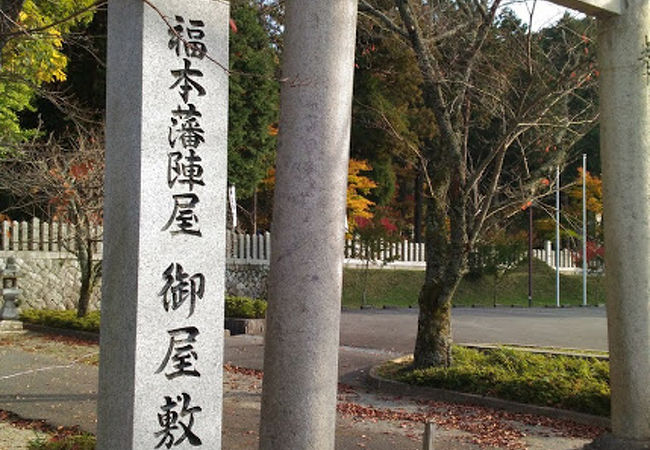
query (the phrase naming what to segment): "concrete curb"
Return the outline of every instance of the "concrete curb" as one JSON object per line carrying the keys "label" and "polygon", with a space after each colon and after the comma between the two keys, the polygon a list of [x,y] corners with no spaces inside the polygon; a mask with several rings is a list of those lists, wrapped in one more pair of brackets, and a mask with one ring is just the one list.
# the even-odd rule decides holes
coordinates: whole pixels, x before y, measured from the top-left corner
{"label": "concrete curb", "polygon": [[377,374],[379,366],[374,366],[368,373],[368,386],[375,390],[395,395],[453,403],[457,403],[499,409],[515,413],[538,415],[558,419],[567,420],[586,425],[591,425],[611,429],[611,424],[609,418],[560,409],[526,404],[485,396],[435,388],[416,386],[384,378]]}
{"label": "concrete curb", "polygon": [[475,349],[480,351],[498,349],[506,349],[531,353],[556,356],[565,356],[573,358],[586,359],[595,359],[603,361],[609,361],[609,357],[610,356],[598,353],[588,353],[591,352],[596,352],[596,350],[586,350],[583,352],[577,349],[563,350],[555,350],[552,348],[541,348],[535,345],[521,344],[510,344],[506,343],[502,344],[496,344],[482,343],[478,344],[470,343],[458,343],[457,345],[468,348]]}

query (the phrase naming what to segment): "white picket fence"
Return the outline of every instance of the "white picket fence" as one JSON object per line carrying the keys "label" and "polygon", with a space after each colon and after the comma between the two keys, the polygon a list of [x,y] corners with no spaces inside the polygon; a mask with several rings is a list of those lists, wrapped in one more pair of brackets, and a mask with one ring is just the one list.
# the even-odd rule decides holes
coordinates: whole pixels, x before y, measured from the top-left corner
{"label": "white picket fence", "polygon": [[[29,221],[19,222],[15,221],[11,222],[5,221],[0,223],[0,252],[65,252],[74,230],[66,224],[55,221],[43,222],[36,218]],[[425,244],[405,241],[378,246],[364,246],[358,240],[348,239],[345,245],[344,259],[346,267],[363,267],[369,258],[373,267],[403,268],[422,270],[425,266]],[[226,236],[226,258],[228,263],[237,264],[268,265],[270,261],[271,247],[271,236],[269,232],[255,235],[243,234],[227,231]],[[555,269],[555,254],[550,241],[546,241],[544,249],[534,249],[533,256]],[[578,271],[582,269],[575,264],[574,252],[564,248],[560,254],[560,271]],[[98,239],[94,250],[99,257],[102,252],[102,241]],[[101,226],[94,230],[94,235],[102,236]]]}
{"label": "white picket fence", "polygon": [[269,232],[253,235],[236,233],[229,230],[226,233],[226,259],[228,263],[239,264],[266,265],[270,264],[271,244],[271,236]]}
{"label": "white picket fence", "polygon": [[[30,221],[25,221],[21,222],[15,221],[11,222],[7,221],[0,222],[0,251],[11,252],[19,252],[23,251],[38,252],[67,252],[66,248],[71,248],[71,240],[74,235],[74,228],[65,223],[55,221],[47,222],[40,221],[38,218],[34,218]],[[94,244],[96,253],[101,254],[103,245],[99,237]],[[102,227],[97,225],[93,231],[94,236],[102,236]]]}

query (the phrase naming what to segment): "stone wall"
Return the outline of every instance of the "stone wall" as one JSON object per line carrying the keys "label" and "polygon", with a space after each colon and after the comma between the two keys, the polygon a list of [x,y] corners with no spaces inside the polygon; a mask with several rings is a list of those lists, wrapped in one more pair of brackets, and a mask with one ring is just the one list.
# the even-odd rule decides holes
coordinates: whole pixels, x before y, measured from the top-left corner
{"label": "stone wall", "polygon": [[[0,251],[0,269],[4,269],[7,256],[15,256],[19,271],[18,287],[22,290],[19,300],[21,308],[51,309],[60,310],[76,308],[80,283],[78,263],[71,254],[64,252],[42,252],[26,251],[8,252]],[[236,296],[244,296],[267,299],[267,288],[268,266],[257,264],[228,264],[226,271],[226,294]],[[98,283],[93,292],[90,303],[90,310],[95,310],[99,308],[101,293],[101,283]]]}
{"label": "stone wall", "polygon": [[269,268],[267,265],[257,264],[228,264],[226,270],[226,294],[234,296],[242,296],[261,299],[267,299],[268,288],[267,283]]}
{"label": "stone wall", "polygon": [[[69,253],[61,252],[20,252],[0,252],[0,269],[4,269],[7,256],[14,256],[19,270],[18,286],[22,291],[19,298],[21,309],[33,308],[40,309],[53,309],[60,310],[76,308],[80,284],[79,277],[79,267],[77,261]],[[100,286],[96,286],[91,297],[90,310],[95,310],[99,308],[100,294]]]}

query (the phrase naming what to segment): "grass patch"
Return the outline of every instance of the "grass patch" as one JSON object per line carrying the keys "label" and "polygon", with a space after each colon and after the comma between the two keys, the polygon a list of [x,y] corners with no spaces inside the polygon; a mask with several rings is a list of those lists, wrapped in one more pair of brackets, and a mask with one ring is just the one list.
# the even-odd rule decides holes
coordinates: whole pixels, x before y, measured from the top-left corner
{"label": "grass patch", "polygon": [[42,438],[34,439],[28,443],[28,450],[94,450],[96,445],[96,439],[94,435],[88,434],[80,434],[78,435],[70,435],[60,436],[56,435],[46,439]]}
{"label": "grass patch", "polygon": [[453,351],[454,362],[451,368],[412,369],[410,360],[398,363],[390,362],[383,365],[378,372],[381,376],[398,381],[416,385],[457,391],[494,397],[542,406],[548,406],[608,417],[610,409],[609,362],[590,358],[583,358],[538,354],[504,348],[484,350],[471,349],[454,346]]}
{"label": "grass patch", "polygon": [[[528,267],[526,261],[497,282],[489,275],[473,278],[468,276],[462,280],[453,301],[454,306],[485,306],[502,305],[528,306]],[[407,307],[416,306],[419,292],[424,280],[424,271],[383,269],[370,270],[368,274],[367,289],[368,304],[376,307],[391,306]],[[533,306],[555,306],[555,271],[541,261],[533,260]],[[364,273],[363,269],[344,269],[342,305],[348,307],[357,308],[361,306]],[[582,275],[560,275],[561,304],[567,306],[577,306],[582,304]],[[592,305],[604,303],[604,276],[588,276],[588,304]]]}
{"label": "grass patch", "polygon": [[74,310],[59,311],[53,310],[48,310],[26,309],[20,313],[20,317],[23,322],[59,328],[71,329],[89,332],[99,332],[100,322],[100,315],[99,311],[94,311],[90,312],[84,317],[78,318]]}

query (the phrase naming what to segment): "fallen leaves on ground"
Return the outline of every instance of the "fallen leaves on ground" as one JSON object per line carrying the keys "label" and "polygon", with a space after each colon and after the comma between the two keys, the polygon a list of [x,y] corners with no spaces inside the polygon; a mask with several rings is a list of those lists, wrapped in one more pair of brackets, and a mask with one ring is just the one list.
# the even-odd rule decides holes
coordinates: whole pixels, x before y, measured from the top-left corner
{"label": "fallen leaves on ground", "polygon": [[229,372],[248,376],[252,376],[260,380],[263,379],[263,371],[255,369],[251,369],[235,366],[226,363],[223,367],[225,371]]}
{"label": "fallen leaves on ground", "polygon": [[410,412],[398,409],[378,408],[343,401],[338,403],[337,408],[339,413],[363,421],[388,421],[403,422],[398,425],[402,428],[409,428],[409,423],[423,423],[430,421],[445,429],[458,429],[469,433],[473,436],[469,440],[482,448],[493,447],[498,447],[510,449],[526,449],[525,439],[527,433],[514,427],[510,422],[519,422],[526,425],[547,427],[554,434],[565,437],[592,439],[606,431],[599,427],[579,424],[574,422],[530,415],[505,412],[482,407],[447,404],[440,402],[418,402],[427,409],[423,412]]}

